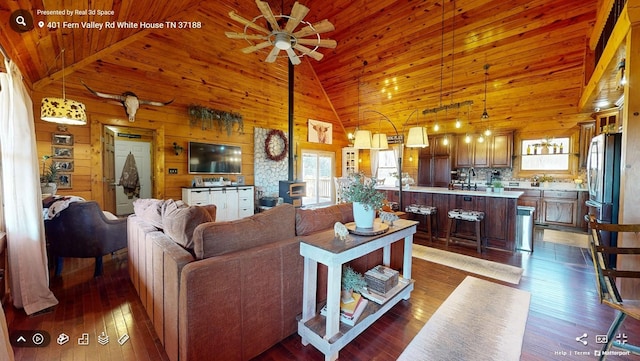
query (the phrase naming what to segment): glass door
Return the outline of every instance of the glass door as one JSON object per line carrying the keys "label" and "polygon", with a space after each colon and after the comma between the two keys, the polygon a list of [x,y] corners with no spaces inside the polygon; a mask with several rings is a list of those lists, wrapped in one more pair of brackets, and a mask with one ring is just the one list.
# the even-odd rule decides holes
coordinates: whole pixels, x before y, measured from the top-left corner
{"label": "glass door", "polygon": [[335,153],[309,150],[302,150],[302,178],[306,185],[306,195],[303,199],[303,206],[318,206],[327,205],[335,203],[334,194],[335,194],[333,181],[335,164]]}

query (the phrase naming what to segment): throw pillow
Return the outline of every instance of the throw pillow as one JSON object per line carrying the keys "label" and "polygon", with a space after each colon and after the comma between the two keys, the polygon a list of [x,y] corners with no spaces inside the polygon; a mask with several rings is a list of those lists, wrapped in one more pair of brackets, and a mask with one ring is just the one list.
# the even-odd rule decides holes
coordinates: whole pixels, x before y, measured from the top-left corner
{"label": "throw pillow", "polygon": [[141,218],[150,224],[159,229],[163,229],[162,218],[162,206],[164,202],[163,200],[155,199],[138,199],[133,202],[134,211],[135,215]]}
{"label": "throw pillow", "polygon": [[196,227],[201,224],[207,222],[212,222],[213,220],[210,213],[202,207],[196,206],[184,207],[184,204],[180,201],[166,200],[162,207],[162,221],[164,233],[170,237],[175,242],[184,248],[189,250],[193,250],[193,233]]}

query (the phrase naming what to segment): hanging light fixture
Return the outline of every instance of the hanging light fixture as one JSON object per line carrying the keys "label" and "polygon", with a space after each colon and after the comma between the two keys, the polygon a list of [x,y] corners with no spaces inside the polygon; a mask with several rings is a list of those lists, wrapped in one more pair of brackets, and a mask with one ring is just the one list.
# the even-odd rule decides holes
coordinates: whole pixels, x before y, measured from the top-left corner
{"label": "hanging light fixture", "polygon": [[[488,74],[488,70],[490,66],[489,64],[485,64],[484,67],[485,72],[484,89],[484,109],[481,118],[484,121],[489,119],[489,115],[487,111],[486,105],[487,101],[487,86]],[[484,132],[484,135],[487,136],[491,135],[491,130],[487,127]],[[479,140],[482,139],[481,137]]]}
{"label": "hanging light fixture", "polygon": [[[415,147],[419,147],[423,148],[429,146],[427,130],[426,127],[422,127],[418,125],[419,120],[419,116],[420,115],[416,114],[416,126],[410,128],[408,134],[407,139],[406,146],[411,148]],[[414,113],[417,113],[417,110],[414,110],[407,119],[409,120]]]}
{"label": "hanging light fixture", "polygon": [[[359,129],[360,109],[360,88],[361,76],[358,79],[358,105],[357,103],[358,111],[358,125],[354,133],[354,149],[372,149],[372,137],[371,132],[367,130],[363,130]],[[364,73],[364,67],[368,64],[366,60],[363,63],[362,73]]]}
{"label": "hanging light fixture", "polygon": [[389,148],[388,146],[387,135],[381,132],[381,120],[380,118],[379,123],[378,133],[373,134],[371,146],[371,149],[376,150],[384,150]]}
{"label": "hanging light fixture", "polygon": [[85,125],[87,122],[86,109],[84,104],[80,102],[66,98],[65,69],[65,60],[64,53],[65,49],[62,49],[60,55],[62,58],[62,98],[52,97],[46,97],[42,99],[41,106],[41,119],[45,121],[63,124],[74,125]]}

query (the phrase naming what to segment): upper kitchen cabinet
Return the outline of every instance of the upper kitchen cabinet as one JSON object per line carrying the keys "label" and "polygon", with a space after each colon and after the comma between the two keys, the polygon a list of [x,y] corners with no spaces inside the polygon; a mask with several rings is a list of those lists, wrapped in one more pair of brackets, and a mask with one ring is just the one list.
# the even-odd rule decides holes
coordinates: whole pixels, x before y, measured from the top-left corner
{"label": "upper kitchen cabinet", "polygon": [[617,133],[621,131],[621,125],[620,108],[614,108],[592,114],[596,122],[595,135],[603,133]]}
{"label": "upper kitchen cabinet", "polygon": [[513,132],[499,133],[487,137],[481,142],[476,139],[472,139],[467,143],[467,137],[461,135],[456,138],[456,149],[455,168],[474,167],[482,168],[487,167],[502,168],[511,167],[511,163],[513,151]]}
{"label": "upper kitchen cabinet", "polygon": [[496,168],[512,168],[513,150],[513,135],[512,131],[507,133],[502,133],[496,134],[492,136],[492,142],[490,154],[490,166]]}

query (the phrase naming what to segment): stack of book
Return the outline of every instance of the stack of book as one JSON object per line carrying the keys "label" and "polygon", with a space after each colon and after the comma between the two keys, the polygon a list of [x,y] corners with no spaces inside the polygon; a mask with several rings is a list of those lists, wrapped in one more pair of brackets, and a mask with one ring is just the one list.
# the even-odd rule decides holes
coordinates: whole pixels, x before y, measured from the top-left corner
{"label": "stack of book", "polygon": [[[350,326],[354,326],[358,319],[361,315],[368,304],[368,300],[363,297],[358,293],[353,293],[353,301],[348,303],[343,303],[341,300],[340,307],[340,321]],[[327,306],[325,305],[321,310],[321,315],[326,316],[327,312]]]}

